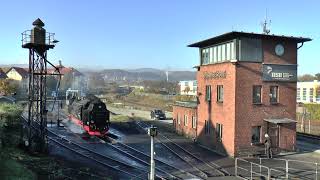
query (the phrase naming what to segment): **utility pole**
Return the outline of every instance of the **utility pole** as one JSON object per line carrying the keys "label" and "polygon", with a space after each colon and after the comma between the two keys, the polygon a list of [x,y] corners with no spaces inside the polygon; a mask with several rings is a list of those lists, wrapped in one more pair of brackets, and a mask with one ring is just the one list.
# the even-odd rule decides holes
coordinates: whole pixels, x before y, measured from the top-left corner
{"label": "utility pole", "polygon": [[149,179],[152,180],[156,179],[155,178],[155,169],[154,154],[155,154],[154,151],[154,137],[157,136],[158,132],[157,133],[157,128],[153,126],[151,126],[148,130],[148,134],[151,138],[151,155],[150,170],[150,175]]}

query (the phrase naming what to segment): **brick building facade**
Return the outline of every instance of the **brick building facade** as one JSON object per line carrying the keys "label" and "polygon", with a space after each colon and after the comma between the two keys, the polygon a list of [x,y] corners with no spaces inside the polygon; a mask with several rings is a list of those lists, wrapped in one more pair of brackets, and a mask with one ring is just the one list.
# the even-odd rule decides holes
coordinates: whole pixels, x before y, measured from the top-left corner
{"label": "brick building facade", "polygon": [[[294,150],[296,142],[296,92],[297,70],[297,44],[312,40],[308,38],[281,36],[239,32],[231,32],[216,37],[189,45],[189,47],[198,47],[200,51],[200,66],[197,67],[198,94],[196,134],[196,140],[203,145],[215,151],[232,156],[237,156],[243,151],[247,151],[263,145],[265,132],[271,137],[272,145],[275,150],[285,149],[286,150]],[[192,134],[188,126],[176,126],[177,131]],[[175,106],[174,113],[186,111],[187,107]],[[174,116],[175,121],[178,119]]]}
{"label": "brick building facade", "polygon": [[173,119],[175,119],[174,124],[173,124],[177,132],[178,133],[186,136],[190,138],[195,139],[197,136],[197,105],[196,103],[184,102],[176,102],[174,106],[173,107]]}

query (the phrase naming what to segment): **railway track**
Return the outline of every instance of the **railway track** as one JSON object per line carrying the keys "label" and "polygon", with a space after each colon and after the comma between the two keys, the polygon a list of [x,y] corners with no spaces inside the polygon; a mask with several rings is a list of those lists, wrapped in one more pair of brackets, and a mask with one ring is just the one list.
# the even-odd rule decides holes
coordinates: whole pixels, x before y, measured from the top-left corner
{"label": "railway track", "polygon": [[[171,139],[160,133],[158,133],[157,139],[160,144],[161,144],[183,161],[187,164],[193,169],[196,171],[190,172],[190,173],[194,174],[200,178],[206,179],[209,177],[222,176],[226,176],[230,175],[230,174],[218,165],[213,163],[211,164],[207,162],[194,155],[190,152],[176,143],[171,140]],[[139,126],[146,131],[146,129],[150,126],[140,121],[136,123],[139,125],[137,126]]]}
{"label": "railway track", "polygon": [[111,157],[95,152],[89,149],[71,141],[49,130],[48,131],[49,135],[50,133],[54,137],[48,136],[48,140],[59,145],[60,146],[80,156],[90,160],[103,166],[121,173],[126,175],[131,179],[146,179],[149,171],[146,169],[130,165],[126,162],[123,162]]}
{"label": "railway track", "polygon": [[[155,169],[156,169],[157,174],[161,174],[161,178],[162,177],[173,179],[182,179],[195,178],[197,177],[193,175],[186,171],[173,166],[158,159],[155,159],[156,165]],[[123,154],[125,154],[134,159],[144,164],[149,167],[150,167],[150,156],[147,154],[123,143],[119,142],[115,143],[117,144],[108,144],[106,145],[110,146]]]}

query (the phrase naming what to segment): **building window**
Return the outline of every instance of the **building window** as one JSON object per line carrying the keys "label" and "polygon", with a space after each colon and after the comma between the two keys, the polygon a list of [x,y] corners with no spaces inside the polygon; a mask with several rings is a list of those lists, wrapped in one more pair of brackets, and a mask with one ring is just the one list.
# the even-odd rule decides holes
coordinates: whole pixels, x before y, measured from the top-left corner
{"label": "building window", "polygon": [[212,64],[213,62],[213,48],[209,48],[209,64]]}
{"label": "building window", "polygon": [[211,101],[211,85],[206,85],[206,97],[205,95],[206,101]]}
{"label": "building window", "polygon": [[217,62],[220,62],[221,60],[221,46],[218,46],[217,49]]}
{"label": "building window", "polygon": [[256,104],[261,104],[261,94],[262,86],[258,85],[254,85],[256,86],[253,86],[253,103]]}
{"label": "building window", "polygon": [[261,126],[256,126],[252,127],[252,136],[251,143],[254,143],[252,144],[256,143],[260,143],[260,138]]}
{"label": "building window", "polygon": [[306,101],[306,92],[307,92],[306,88],[303,88],[303,100]]}
{"label": "building window", "polygon": [[218,85],[217,88],[217,102],[221,102],[222,104],[223,100],[223,93],[224,95],[223,89],[223,85]]}
{"label": "building window", "polygon": [[221,60],[224,61],[226,60],[226,46],[227,45],[223,44],[221,46]]}
{"label": "building window", "polygon": [[226,60],[231,60],[231,43],[227,43],[226,46]]}
{"label": "building window", "polygon": [[301,100],[300,93],[300,88],[297,88],[297,101],[300,101]]}
{"label": "building window", "polygon": [[231,59],[235,59],[235,43],[232,41],[228,42],[226,42],[221,44],[212,46],[201,50],[201,55],[202,63],[203,65],[208,64],[212,64],[221,62],[230,61]]}
{"label": "building window", "polygon": [[310,102],[313,102],[314,90],[314,88],[310,88],[309,92],[309,96]]}
{"label": "building window", "polygon": [[193,86],[197,86],[197,81],[193,81]]}
{"label": "building window", "polygon": [[178,113],[177,115],[178,123],[180,126],[181,122],[180,115]]}
{"label": "building window", "polygon": [[196,129],[197,121],[196,117],[194,116],[192,116],[192,128]]}
{"label": "building window", "polygon": [[217,47],[213,47],[212,50],[213,48],[213,54],[212,52],[213,59],[213,63],[216,63],[217,61]]}
{"label": "building window", "polygon": [[187,126],[188,124],[188,116],[186,115],[184,115],[184,126]]}
{"label": "building window", "polygon": [[209,58],[210,53],[209,55],[209,49],[207,48],[208,49],[204,49],[204,55],[203,64],[209,64],[209,60],[210,56]]}
{"label": "building window", "polygon": [[205,134],[210,134],[210,124],[208,120],[205,120]]}
{"label": "building window", "polygon": [[216,125],[216,136],[218,140],[221,140],[222,138],[223,125],[218,123]]}
{"label": "building window", "polygon": [[186,80],[185,85],[186,86],[188,86],[188,82]]}
{"label": "building window", "polygon": [[271,104],[275,104],[278,103],[278,97],[279,99],[278,94],[278,86],[271,86],[270,89],[270,102]]}

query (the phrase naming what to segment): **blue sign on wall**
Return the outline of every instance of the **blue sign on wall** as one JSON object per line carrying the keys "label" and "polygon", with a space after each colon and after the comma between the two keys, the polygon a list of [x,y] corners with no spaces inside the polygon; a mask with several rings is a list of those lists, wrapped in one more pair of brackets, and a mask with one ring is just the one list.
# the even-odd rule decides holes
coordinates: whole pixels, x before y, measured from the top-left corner
{"label": "blue sign on wall", "polygon": [[296,82],[297,80],[297,66],[296,64],[292,65],[287,65],[269,64],[263,64],[263,71],[262,69],[263,75],[262,74],[263,81],[274,81],[291,82]]}

